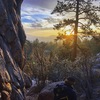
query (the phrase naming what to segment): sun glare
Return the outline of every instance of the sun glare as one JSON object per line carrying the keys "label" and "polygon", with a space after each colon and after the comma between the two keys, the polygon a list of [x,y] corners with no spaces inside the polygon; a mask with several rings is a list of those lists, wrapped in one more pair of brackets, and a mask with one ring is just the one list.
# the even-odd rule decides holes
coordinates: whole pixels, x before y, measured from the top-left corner
{"label": "sun glare", "polygon": [[70,35],[71,34],[68,30],[66,33],[66,35]]}
{"label": "sun glare", "polygon": [[66,30],[66,35],[73,35],[74,33],[75,32],[67,31]]}
{"label": "sun glare", "polygon": [[73,35],[74,33],[71,26],[66,26],[64,30],[65,30],[66,35]]}

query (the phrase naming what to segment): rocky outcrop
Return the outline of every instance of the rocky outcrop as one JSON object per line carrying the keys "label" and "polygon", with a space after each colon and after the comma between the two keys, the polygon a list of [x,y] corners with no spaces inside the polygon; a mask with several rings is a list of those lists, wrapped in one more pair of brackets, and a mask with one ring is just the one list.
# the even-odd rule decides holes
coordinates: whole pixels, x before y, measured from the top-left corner
{"label": "rocky outcrop", "polygon": [[[60,82],[54,82],[54,83],[52,83],[44,87],[44,88],[43,87],[41,88],[41,85],[40,86],[34,86],[29,89],[28,93],[27,93],[26,100],[54,100],[54,94],[53,94],[53,90],[57,84],[60,84],[63,83],[63,81],[60,81]],[[42,89],[42,90],[41,90]]]}
{"label": "rocky outcrop", "polygon": [[25,73],[23,73],[24,80],[25,84],[25,88],[28,89],[32,86],[32,81],[30,77]]}
{"label": "rocky outcrop", "polygon": [[20,12],[21,6],[21,4],[23,0],[0,0],[0,89],[2,100],[24,100],[24,81],[21,68],[22,69],[23,69],[24,63],[23,47],[25,42],[26,38],[21,22]]}
{"label": "rocky outcrop", "polygon": [[54,96],[53,91],[56,85],[58,84],[62,84],[64,82],[62,81],[60,82],[55,82],[48,85],[44,88],[43,89],[40,93],[38,97],[38,100],[54,100]]}

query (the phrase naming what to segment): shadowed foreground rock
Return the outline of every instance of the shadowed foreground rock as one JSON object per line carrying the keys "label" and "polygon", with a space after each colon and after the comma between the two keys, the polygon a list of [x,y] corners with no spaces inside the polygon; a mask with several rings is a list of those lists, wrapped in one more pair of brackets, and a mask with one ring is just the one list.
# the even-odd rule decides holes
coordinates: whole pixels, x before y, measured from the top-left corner
{"label": "shadowed foreground rock", "polygon": [[38,97],[38,100],[53,100],[54,98],[53,90],[57,84],[59,84],[63,83],[62,80],[61,82],[57,82],[47,85],[40,93]]}
{"label": "shadowed foreground rock", "polygon": [[35,86],[31,87],[28,93],[27,94],[27,99],[25,100],[53,100],[54,98],[53,90],[56,85],[59,84],[64,83],[62,81],[60,82],[55,82],[48,85],[41,90],[41,91],[40,93],[39,86]]}
{"label": "shadowed foreground rock", "polygon": [[32,81],[30,77],[25,73],[23,73],[24,80],[25,84],[25,88],[28,89],[32,86]]}
{"label": "shadowed foreground rock", "polygon": [[[59,82],[55,82],[48,85],[43,88],[40,92],[36,90],[40,89],[38,87],[38,86],[31,87],[28,93],[27,92],[27,96],[26,100],[54,100],[54,95],[53,91],[54,89],[57,84],[61,84],[65,82],[61,81]],[[83,94],[79,94],[81,95],[77,94],[78,99],[77,97],[77,100],[86,100],[86,96],[83,92]],[[94,98],[93,100],[95,100]]]}
{"label": "shadowed foreground rock", "polygon": [[24,81],[21,69],[23,69],[24,64],[23,47],[23,46],[25,42],[26,38],[23,28],[21,24],[20,15],[21,4],[23,0],[0,0],[0,89],[2,100],[24,100]]}

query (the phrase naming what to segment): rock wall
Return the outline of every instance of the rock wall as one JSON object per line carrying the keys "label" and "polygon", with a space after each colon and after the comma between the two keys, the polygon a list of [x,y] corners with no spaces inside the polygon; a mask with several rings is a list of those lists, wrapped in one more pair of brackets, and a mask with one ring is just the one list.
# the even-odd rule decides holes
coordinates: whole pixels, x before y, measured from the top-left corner
{"label": "rock wall", "polygon": [[23,47],[25,42],[26,38],[21,22],[20,9],[21,11],[21,4],[23,0],[0,0],[0,87],[1,99],[4,100],[24,100],[24,82],[22,70],[24,65]]}

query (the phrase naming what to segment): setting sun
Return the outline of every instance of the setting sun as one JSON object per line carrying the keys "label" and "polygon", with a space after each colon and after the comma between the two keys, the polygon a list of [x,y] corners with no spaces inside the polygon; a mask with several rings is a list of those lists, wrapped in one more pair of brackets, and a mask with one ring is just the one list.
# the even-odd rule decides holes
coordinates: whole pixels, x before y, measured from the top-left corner
{"label": "setting sun", "polygon": [[73,35],[74,33],[75,32],[67,31],[66,30],[66,35]]}
{"label": "setting sun", "polygon": [[66,35],[71,35],[71,33],[72,32],[68,31],[67,30]]}

